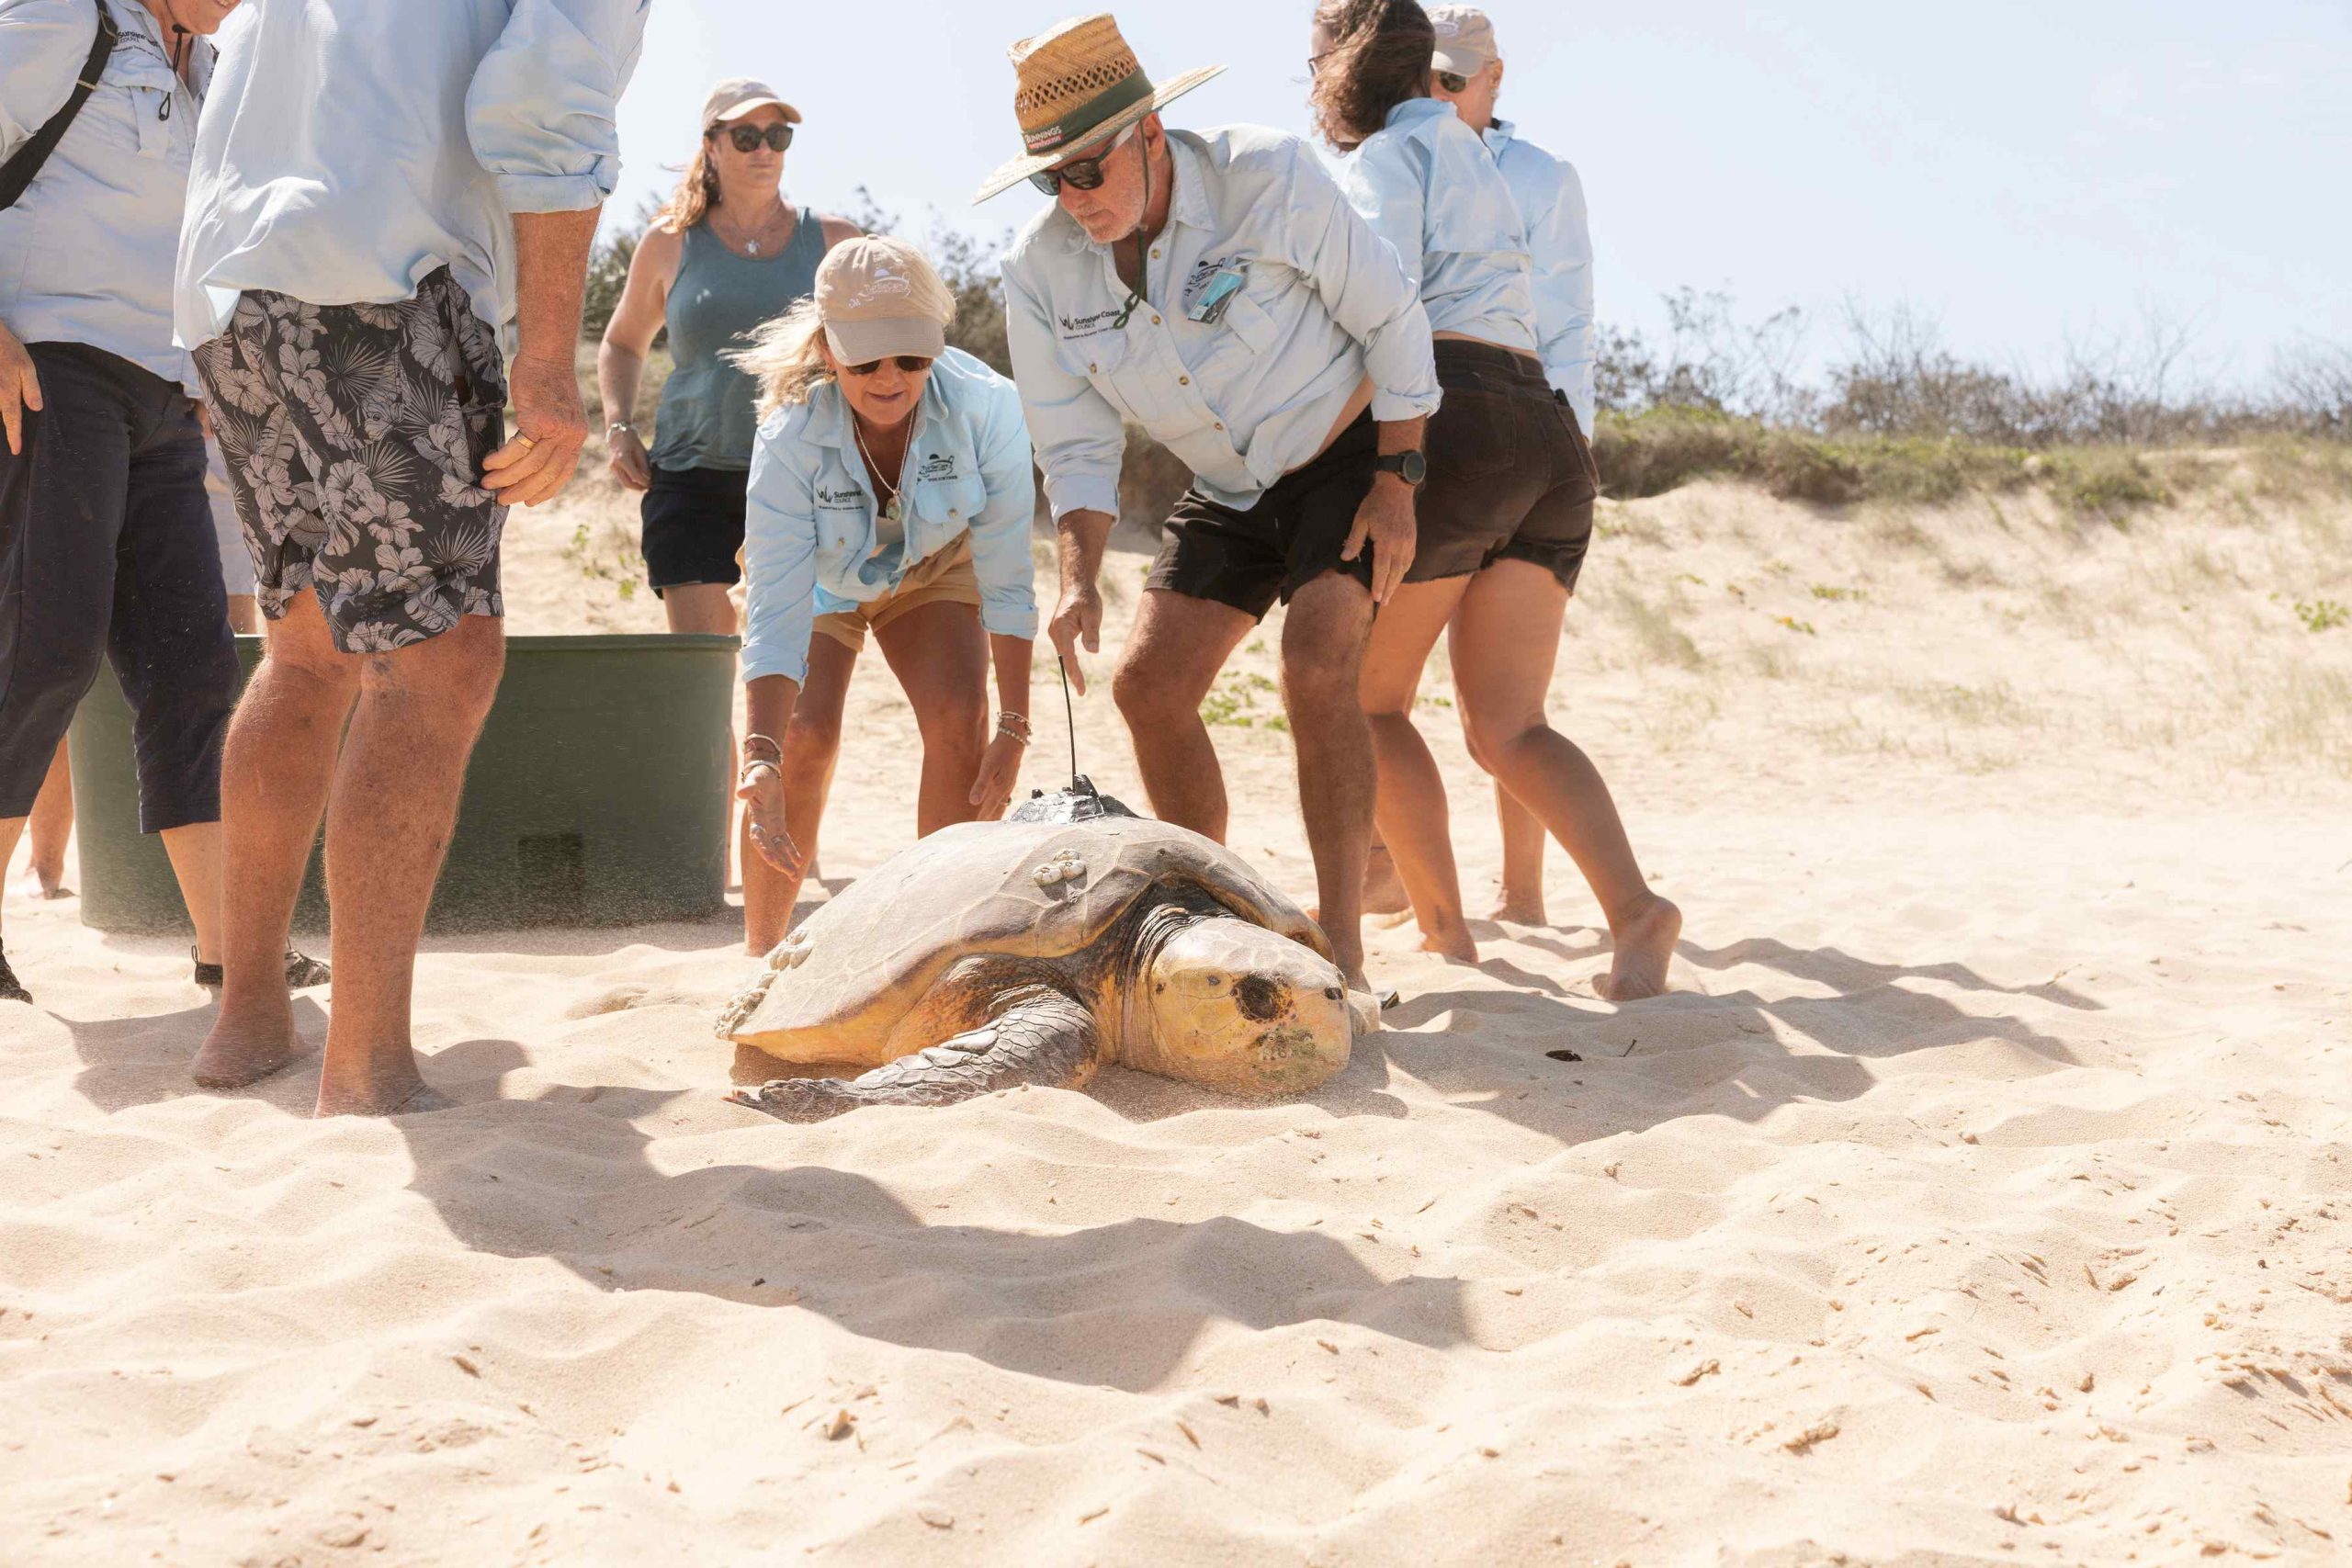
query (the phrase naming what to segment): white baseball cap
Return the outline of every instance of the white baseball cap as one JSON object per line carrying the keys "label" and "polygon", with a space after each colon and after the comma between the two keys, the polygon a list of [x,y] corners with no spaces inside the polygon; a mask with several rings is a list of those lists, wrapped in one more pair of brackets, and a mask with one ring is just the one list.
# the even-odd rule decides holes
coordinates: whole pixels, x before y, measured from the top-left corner
{"label": "white baseball cap", "polygon": [[1491,22],[1483,11],[1468,6],[1448,5],[1432,7],[1428,13],[1437,38],[1431,69],[1464,76],[1475,75],[1498,56]]}
{"label": "white baseball cap", "polygon": [[706,133],[718,125],[741,117],[757,108],[772,105],[781,109],[787,123],[798,123],[803,118],[799,112],[764,83],[750,78],[736,78],[720,81],[711,89],[704,106],[701,125]]}

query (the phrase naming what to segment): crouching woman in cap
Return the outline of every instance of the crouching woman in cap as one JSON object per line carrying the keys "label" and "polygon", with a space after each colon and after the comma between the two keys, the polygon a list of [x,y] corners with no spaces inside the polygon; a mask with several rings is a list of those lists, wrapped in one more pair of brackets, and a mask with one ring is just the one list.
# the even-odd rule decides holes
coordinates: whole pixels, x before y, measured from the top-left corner
{"label": "crouching woman in cap", "polygon": [[[763,953],[784,935],[823,811],[838,751],[847,685],[869,629],[913,708],[923,743],[917,834],[1003,812],[1025,748],[1032,644],[1037,627],[1029,535],[1035,502],[1031,443],[1013,384],[944,341],[954,299],[920,249],[892,237],[861,237],[833,247],[817,271],[813,295],[764,329],[738,363],[760,383],[763,418],[751,462],[745,541],[748,729],[741,784],[755,850],[788,881],[767,920],[747,923],[747,950]],[[990,727],[986,682],[993,659],[1000,710]]]}

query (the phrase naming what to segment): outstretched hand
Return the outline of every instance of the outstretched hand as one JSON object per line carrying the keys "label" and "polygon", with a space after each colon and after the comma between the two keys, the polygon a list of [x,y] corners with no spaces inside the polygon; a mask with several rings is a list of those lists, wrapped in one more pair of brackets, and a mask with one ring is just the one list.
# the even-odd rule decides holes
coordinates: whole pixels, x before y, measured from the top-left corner
{"label": "outstretched hand", "polygon": [[752,846],[767,864],[781,874],[796,877],[801,874],[806,860],[786,829],[784,793],[780,773],[772,762],[758,761],[747,766],[736,795],[748,807],[749,834]]}
{"label": "outstretched hand", "polygon": [[1047,627],[1064,669],[1079,695],[1087,692],[1086,676],[1077,652],[1081,643],[1088,652],[1100,652],[1102,604],[1098,587],[1091,581],[1065,586],[1058,606]]}
{"label": "outstretched hand", "polygon": [[1008,806],[1016,784],[1026,744],[1010,734],[1001,732],[994,736],[985,751],[967,800],[975,809],[975,820],[989,821],[1000,818]]}

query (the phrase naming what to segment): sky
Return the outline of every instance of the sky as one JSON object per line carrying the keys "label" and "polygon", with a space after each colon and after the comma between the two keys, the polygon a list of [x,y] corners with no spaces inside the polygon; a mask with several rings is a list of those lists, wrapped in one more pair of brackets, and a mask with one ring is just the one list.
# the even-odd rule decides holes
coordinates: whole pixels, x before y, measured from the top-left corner
{"label": "sky", "polygon": [[[1668,289],[1726,290],[1751,319],[1793,304],[1813,317],[1812,352],[1835,348],[1842,308],[1905,305],[1937,321],[1946,343],[1969,356],[2029,369],[2051,367],[2067,345],[2132,330],[2148,310],[2193,324],[2197,357],[2224,381],[2258,380],[2274,349],[2309,337],[2352,344],[2352,6],[2342,1],[1987,0],[1958,7],[1827,0],[1760,6],[1706,0],[1602,8],[1552,0],[1498,0],[1489,7],[1507,72],[1501,114],[1579,168],[1592,215],[1600,319],[1656,332]],[[1053,0],[806,5],[778,0],[654,0],[644,54],[619,113],[624,172],[616,216],[666,190],[695,145],[698,105],[719,76],[763,77],[807,117],[786,162],[786,195],[828,211],[849,211],[861,185],[918,232],[932,216],[986,239],[1025,221],[1046,199],[1024,186],[976,209],[967,197],[989,171],[1017,151],[1007,44],[1061,17]],[[1304,95],[1309,0],[1162,0],[1119,15],[1147,69],[1164,78],[1200,63],[1231,69],[1167,111],[1173,126],[1251,122],[1309,134]]]}

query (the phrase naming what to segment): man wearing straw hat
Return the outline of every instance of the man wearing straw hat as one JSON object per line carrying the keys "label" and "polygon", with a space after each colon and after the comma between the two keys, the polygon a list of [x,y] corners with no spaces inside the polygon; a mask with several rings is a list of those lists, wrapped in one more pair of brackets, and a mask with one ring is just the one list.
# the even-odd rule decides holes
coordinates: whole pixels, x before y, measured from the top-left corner
{"label": "man wearing straw hat", "polygon": [[1282,682],[1325,928],[1352,984],[1363,985],[1359,911],[1374,787],[1369,735],[1356,698],[1360,659],[1374,607],[1402,581],[1413,556],[1421,424],[1440,401],[1428,320],[1393,251],[1355,214],[1306,142],[1273,130],[1234,126],[1200,133],[1165,130],[1158,110],[1224,69],[1200,68],[1155,86],[1107,14],[1066,22],[1012,47],[1024,153],[989,176],[977,200],[1029,179],[1058,199],[1020,235],[1003,265],[1011,354],[1060,539],[1061,596],[1049,632],[1073,671],[1079,646],[1098,650],[1102,605],[1095,580],[1116,513],[1125,423],[1138,424],[1191,467],[1196,481],[1176,507],[1113,684],[1154,808],[1161,818],[1222,840],[1228,808],[1216,753],[1197,710],[1228,656],[1278,599],[1289,605],[1282,642]]}

